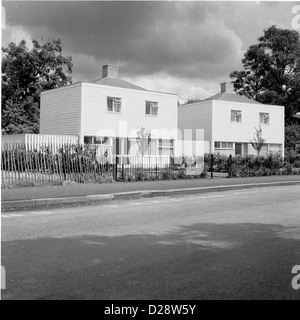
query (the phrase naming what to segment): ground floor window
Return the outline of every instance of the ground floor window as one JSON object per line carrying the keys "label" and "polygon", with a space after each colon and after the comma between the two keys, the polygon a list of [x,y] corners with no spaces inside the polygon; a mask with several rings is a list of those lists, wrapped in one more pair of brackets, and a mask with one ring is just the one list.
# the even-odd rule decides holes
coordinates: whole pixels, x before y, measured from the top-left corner
{"label": "ground floor window", "polygon": [[277,153],[281,154],[282,152],[282,145],[280,144],[269,144],[268,147],[268,152],[271,154],[277,154]]}
{"label": "ground floor window", "polygon": [[[89,136],[84,136],[84,144],[98,145],[102,147],[106,147],[111,148],[112,154],[117,155],[125,155],[138,156],[141,154],[139,144],[136,138],[118,137]],[[170,156],[174,155],[174,146],[175,144],[173,139],[157,139],[151,138],[148,147],[143,152],[145,156],[154,156],[158,155],[165,156]]]}
{"label": "ground floor window", "polygon": [[109,137],[97,136],[85,136],[84,139],[84,144],[93,144],[108,145],[110,144],[110,140]]}
{"label": "ground floor window", "polygon": [[215,145],[215,149],[233,149],[233,142],[223,142],[217,141],[213,144]]}
{"label": "ground floor window", "polygon": [[159,146],[158,144],[159,155],[164,156],[173,156],[174,154],[174,140],[166,139],[159,139]]}
{"label": "ground floor window", "polygon": [[[228,142],[216,141],[215,140],[214,145],[215,152],[223,153],[229,155],[229,154],[236,155],[246,155],[251,154],[256,155],[257,153],[253,147],[252,148],[251,143],[239,142]],[[261,155],[274,154],[278,154],[276,153],[282,154],[282,144],[267,144],[267,143],[262,146],[262,148],[260,152]]]}

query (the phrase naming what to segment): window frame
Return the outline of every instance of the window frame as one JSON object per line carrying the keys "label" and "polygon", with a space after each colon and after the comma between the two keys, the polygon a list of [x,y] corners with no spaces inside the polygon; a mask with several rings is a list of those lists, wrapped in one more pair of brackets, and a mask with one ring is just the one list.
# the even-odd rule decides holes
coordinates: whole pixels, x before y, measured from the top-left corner
{"label": "window frame", "polygon": [[[231,123],[242,123],[242,110],[235,110],[231,109],[230,119]],[[240,116],[240,121],[237,121],[237,116]],[[234,116],[234,121],[233,118],[233,114]]]}
{"label": "window frame", "polygon": [[[214,144],[214,149],[223,150],[234,150],[234,144],[233,142],[219,141],[215,141]],[[223,144],[225,144],[225,147],[223,147]],[[219,146],[217,146],[215,145],[219,144]]]}
{"label": "window frame", "polygon": [[[118,114],[120,114],[122,110],[122,99],[119,97],[115,97],[107,96],[107,110],[105,110],[109,113]],[[112,110],[109,110],[110,106],[109,104],[111,100],[111,106]],[[119,110],[117,112],[116,109],[116,105],[118,105]]]}
{"label": "window frame", "polygon": [[[270,143],[270,145],[269,143],[267,147],[268,149],[268,153],[271,154],[282,154],[282,144],[280,144]],[[275,146],[277,147],[274,147]]]}
{"label": "window frame", "polygon": [[[165,139],[162,138],[158,139],[158,154],[161,156],[173,156],[174,154],[174,139]],[[167,154],[163,155],[164,150],[168,150],[170,154],[169,155]],[[167,145],[168,143],[170,145]],[[167,144],[165,144],[166,142]]]}
{"label": "window frame", "polygon": [[[270,113],[264,112],[259,112],[259,123],[262,125],[266,125],[264,126],[270,125]],[[265,117],[264,119],[264,116],[267,115],[268,122],[266,124],[264,121]],[[261,119],[261,115],[263,117],[263,121],[261,121],[262,117]]]}
{"label": "window frame", "polygon": [[[147,116],[154,117],[158,117],[158,102],[150,101],[147,100],[145,103],[145,115]],[[156,110],[156,114],[154,114],[153,115],[152,110]],[[149,113],[147,113],[147,109],[149,108]]]}

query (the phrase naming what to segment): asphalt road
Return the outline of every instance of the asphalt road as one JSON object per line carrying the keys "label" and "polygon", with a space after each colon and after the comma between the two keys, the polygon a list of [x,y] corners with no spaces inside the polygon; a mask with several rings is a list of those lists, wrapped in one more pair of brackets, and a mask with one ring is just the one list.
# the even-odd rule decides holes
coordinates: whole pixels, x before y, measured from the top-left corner
{"label": "asphalt road", "polygon": [[8,213],[2,216],[2,264],[6,269],[7,277],[6,290],[2,290],[2,299],[295,299],[299,299],[300,292],[292,288],[291,283],[293,276],[291,272],[294,265],[300,265],[300,186],[286,186],[234,191],[168,198],[143,199],[131,201],[116,201],[105,205],[40,211]]}

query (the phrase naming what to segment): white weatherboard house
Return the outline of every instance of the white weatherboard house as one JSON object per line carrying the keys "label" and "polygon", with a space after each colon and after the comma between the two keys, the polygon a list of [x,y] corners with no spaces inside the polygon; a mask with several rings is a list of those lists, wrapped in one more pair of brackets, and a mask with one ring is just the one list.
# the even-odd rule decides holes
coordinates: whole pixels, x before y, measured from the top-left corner
{"label": "white weatherboard house", "polygon": [[284,155],[284,107],[275,105],[266,105],[239,95],[233,91],[233,85],[230,83],[221,83],[221,92],[200,102],[192,103],[179,106],[178,117],[178,128],[184,135],[184,130],[192,129],[193,139],[196,139],[197,129],[204,129],[204,136],[202,139],[210,142],[210,148],[209,152],[216,153],[238,155],[257,154],[249,141],[253,141],[255,130],[261,126],[262,130],[262,138],[266,140],[260,154],[277,153]]}
{"label": "white weatherboard house", "polygon": [[118,66],[106,65],[102,67],[102,77],[89,82],[80,82],[64,87],[46,91],[41,94],[40,123],[40,134],[77,135],[80,143],[107,145],[112,147],[115,154],[126,155],[137,155],[136,146],[137,131],[141,127],[151,131],[151,142],[149,154],[154,155],[168,155],[173,154],[177,136],[177,107],[178,95],[172,94],[150,91],[118,78]]}

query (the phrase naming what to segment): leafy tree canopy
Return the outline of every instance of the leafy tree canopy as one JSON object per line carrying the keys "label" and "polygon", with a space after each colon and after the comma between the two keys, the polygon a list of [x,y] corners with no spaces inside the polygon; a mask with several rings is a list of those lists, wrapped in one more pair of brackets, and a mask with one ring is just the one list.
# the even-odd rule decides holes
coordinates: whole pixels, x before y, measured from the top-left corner
{"label": "leafy tree canopy", "polygon": [[287,124],[299,121],[294,116],[296,112],[300,112],[300,47],[299,32],[286,29],[280,29],[274,26],[264,30],[264,35],[258,38],[258,43],[250,46],[246,52],[242,61],[244,70],[231,72],[230,76],[234,81],[234,88],[237,93],[265,104],[285,105],[285,120]]}
{"label": "leafy tree canopy", "polygon": [[[287,125],[285,128],[285,146],[287,150],[294,150],[298,149],[299,150],[300,140],[300,125],[294,124],[290,124],[292,125]],[[298,145],[298,148],[297,147]]]}
{"label": "leafy tree canopy", "polygon": [[2,134],[29,133],[38,133],[39,129],[39,121],[40,93],[45,90],[61,87],[72,83],[72,79],[68,74],[72,73],[72,57],[64,57],[62,54],[62,48],[61,41],[58,37],[41,45],[36,39],[32,41],[33,47],[30,51],[27,47],[24,39],[18,44],[11,42],[6,48],[2,48],[3,53],[2,66]]}
{"label": "leafy tree canopy", "polygon": [[195,98],[191,98],[187,100],[184,104],[189,104],[199,102],[201,102],[201,99]]}

